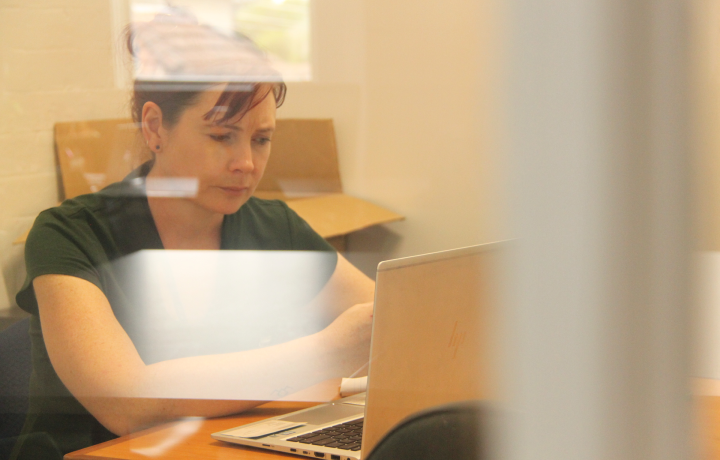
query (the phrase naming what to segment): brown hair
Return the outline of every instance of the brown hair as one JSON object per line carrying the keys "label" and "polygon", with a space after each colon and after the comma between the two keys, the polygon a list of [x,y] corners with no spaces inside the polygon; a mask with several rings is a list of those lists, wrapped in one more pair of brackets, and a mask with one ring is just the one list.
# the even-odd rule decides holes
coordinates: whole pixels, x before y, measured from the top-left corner
{"label": "brown hair", "polygon": [[[145,102],[155,102],[160,108],[163,115],[163,124],[170,129],[177,123],[184,110],[196,103],[202,91],[209,89],[214,84],[196,84],[192,90],[184,89],[173,89],[173,85],[169,84],[165,87],[162,83],[156,83],[149,85],[141,81],[135,81],[131,103],[131,113],[134,121],[139,124],[142,120],[142,110]],[[217,123],[222,123],[234,118],[242,118],[245,113],[261,102],[272,92],[276,102],[276,107],[280,107],[284,101],[287,89],[284,82],[276,83],[256,83],[242,84],[244,88],[238,89],[237,85],[229,85],[221,94],[215,104],[214,109],[205,114],[204,118],[208,120],[213,119]]]}

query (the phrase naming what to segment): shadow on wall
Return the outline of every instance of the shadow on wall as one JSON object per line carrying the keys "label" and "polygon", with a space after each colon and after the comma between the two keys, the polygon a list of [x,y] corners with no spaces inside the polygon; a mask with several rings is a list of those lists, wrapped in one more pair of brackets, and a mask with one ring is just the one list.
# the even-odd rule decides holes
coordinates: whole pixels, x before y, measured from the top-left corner
{"label": "shadow on wall", "polygon": [[348,236],[348,243],[347,250],[344,254],[347,259],[355,266],[369,277],[374,280],[376,276],[377,267],[380,262],[391,258],[388,254],[394,254],[401,240],[401,235],[384,226],[376,226],[370,228],[355,232]]}

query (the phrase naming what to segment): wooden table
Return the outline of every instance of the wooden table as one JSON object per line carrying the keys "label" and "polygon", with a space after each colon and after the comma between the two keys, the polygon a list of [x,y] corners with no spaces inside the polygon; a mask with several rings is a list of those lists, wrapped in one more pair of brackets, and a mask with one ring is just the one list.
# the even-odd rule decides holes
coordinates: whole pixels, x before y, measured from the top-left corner
{"label": "wooden table", "polygon": [[[298,459],[302,457],[231,444],[214,440],[209,436],[213,433],[262,419],[309,407],[318,403],[300,402],[271,402],[239,415],[212,419],[188,419],[163,425],[126,436],[65,455],[65,460],[105,460],[174,459],[178,460],[217,459],[227,460],[240,459],[247,460]],[[696,436],[698,441],[699,458],[703,460],[720,460],[720,380],[698,379],[693,382],[695,417],[697,424]]]}
{"label": "wooden table", "polygon": [[65,456],[65,460],[76,460],[125,459],[129,460],[142,459],[169,459],[182,460],[215,459],[230,460],[234,459],[253,460],[264,460],[285,458],[298,459],[297,456],[236,445],[214,440],[209,436],[213,433],[251,422],[305,408],[317,404],[305,402],[272,402],[239,415],[212,419],[190,419],[166,424],[153,428],[141,431],[71,453]]}
{"label": "wooden table", "polygon": [[697,428],[696,432],[699,453],[698,458],[704,460],[713,460],[720,459],[720,380],[700,379],[696,379],[693,383],[693,389],[696,426]]}

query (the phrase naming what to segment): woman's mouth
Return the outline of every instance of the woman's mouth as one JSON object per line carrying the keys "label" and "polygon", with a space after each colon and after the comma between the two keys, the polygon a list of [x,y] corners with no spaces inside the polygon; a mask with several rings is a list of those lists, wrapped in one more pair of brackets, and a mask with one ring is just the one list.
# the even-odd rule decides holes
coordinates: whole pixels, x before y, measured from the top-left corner
{"label": "woman's mouth", "polygon": [[233,196],[240,196],[245,194],[249,191],[249,187],[231,186],[221,186],[220,189],[227,194]]}

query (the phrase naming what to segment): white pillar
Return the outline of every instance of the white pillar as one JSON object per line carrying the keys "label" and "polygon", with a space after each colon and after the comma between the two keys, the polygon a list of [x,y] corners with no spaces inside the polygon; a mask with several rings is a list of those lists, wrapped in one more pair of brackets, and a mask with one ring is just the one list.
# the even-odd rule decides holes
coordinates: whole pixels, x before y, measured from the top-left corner
{"label": "white pillar", "polygon": [[688,391],[688,322],[689,210],[686,71],[686,2],[682,0],[511,0],[509,4],[509,140],[511,156],[512,227],[518,240],[509,283],[508,343],[511,363],[508,384],[511,406],[517,411],[508,440],[515,459],[590,460],[671,460],[691,457],[689,434],[691,400]]}

